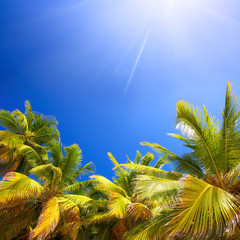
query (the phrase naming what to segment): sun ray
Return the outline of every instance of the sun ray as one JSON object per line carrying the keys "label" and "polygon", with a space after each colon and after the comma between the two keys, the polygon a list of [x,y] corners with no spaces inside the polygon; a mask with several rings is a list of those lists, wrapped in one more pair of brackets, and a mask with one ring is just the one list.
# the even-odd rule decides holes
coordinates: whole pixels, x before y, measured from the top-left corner
{"label": "sun ray", "polygon": [[136,59],[135,63],[133,67],[130,75],[127,82],[123,95],[123,99],[124,98],[128,90],[130,83],[131,83],[135,72],[140,59],[146,44],[148,39],[151,32],[151,27],[146,34],[146,35],[140,49]]}

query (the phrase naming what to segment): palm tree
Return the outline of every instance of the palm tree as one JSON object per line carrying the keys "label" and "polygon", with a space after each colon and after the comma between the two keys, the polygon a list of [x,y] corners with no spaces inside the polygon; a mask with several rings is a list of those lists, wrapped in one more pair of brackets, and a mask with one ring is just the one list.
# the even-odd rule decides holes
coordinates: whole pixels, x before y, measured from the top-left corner
{"label": "palm tree", "polygon": [[[122,239],[123,235],[138,224],[152,218],[153,216],[157,216],[160,212],[160,201],[150,201],[142,196],[137,195],[134,191],[134,183],[136,175],[143,170],[142,165],[144,168],[152,168],[148,166],[155,156],[153,154],[149,153],[142,157],[138,151],[136,157],[132,162],[128,157],[128,163],[120,165],[110,152],[108,153],[110,160],[114,163],[115,175],[113,182],[102,176],[93,175],[92,177],[96,182],[94,188],[95,190],[94,195],[100,197],[104,204],[101,209],[89,216],[83,219],[83,223],[86,226],[92,226],[96,232],[95,239],[101,239],[105,240],[109,239],[113,239],[117,240]],[[166,172],[158,168],[164,160],[160,158],[154,168],[153,174],[162,174]],[[123,165],[129,168],[136,165],[133,170],[129,171],[122,168]],[[178,181],[172,181],[172,183],[178,184]],[[163,205],[163,200],[161,206]]]}
{"label": "palm tree", "polygon": [[[207,112],[205,105],[202,110],[184,101],[177,102],[177,110],[176,127],[181,130],[182,134],[169,134],[169,135],[181,140],[190,151],[182,156],[177,155],[158,144],[142,143],[153,148],[170,163],[174,166],[174,170],[182,173],[183,175],[179,182],[183,184],[183,188],[179,196],[179,200],[172,207],[170,212],[165,213],[154,219],[144,224],[137,226],[125,239],[161,239],[161,235],[165,235],[165,239],[239,239],[239,223],[240,203],[239,199],[240,181],[240,144],[239,111],[237,98],[232,95],[231,90],[231,85],[228,81],[225,100],[225,105],[222,111],[222,121],[217,120]],[[155,179],[156,186],[153,191],[148,188],[150,185],[140,178],[136,186],[136,192],[143,193],[151,198],[156,197],[161,187],[159,179]]]}
{"label": "palm tree", "polygon": [[[91,184],[91,180],[79,182],[80,176],[93,171],[91,162],[81,167],[81,151],[76,144],[63,148],[61,144],[57,143],[52,143],[50,147],[50,163],[35,167],[30,170],[30,177],[20,173],[16,172],[9,172],[5,175],[5,179],[0,182],[0,238],[8,240],[18,236],[18,237],[23,235],[28,238],[40,240],[49,238],[76,239],[78,234],[82,212],[88,208],[87,204],[92,202],[93,200],[85,195],[87,185]],[[34,176],[35,180],[31,177]]]}
{"label": "palm tree", "polygon": [[0,131],[0,174],[4,174],[3,175],[9,171],[13,171],[15,170],[26,174],[33,167],[43,164],[47,164],[48,162],[47,150],[44,148],[51,142],[55,140],[59,142],[59,133],[56,127],[57,121],[52,117],[44,117],[43,115],[33,112],[29,101],[25,101],[25,114],[18,110],[11,112],[3,110],[0,110],[0,126],[4,128],[4,130]]}

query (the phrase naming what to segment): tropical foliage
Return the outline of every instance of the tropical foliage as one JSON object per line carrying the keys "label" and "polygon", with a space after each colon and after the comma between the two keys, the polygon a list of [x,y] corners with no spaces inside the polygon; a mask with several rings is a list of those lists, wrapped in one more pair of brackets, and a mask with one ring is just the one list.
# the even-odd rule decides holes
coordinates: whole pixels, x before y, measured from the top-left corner
{"label": "tropical foliage", "polygon": [[[44,239],[141,240],[150,239],[154,240],[209,239],[239,239],[240,229],[240,201],[239,197],[240,187],[240,128],[239,119],[240,111],[237,98],[232,94],[230,82],[228,83],[226,93],[224,106],[222,110],[222,119],[218,120],[207,111],[205,106],[201,109],[181,100],[177,102],[176,128],[180,130],[180,134],[172,133],[168,135],[180,140],[183,144],[186,151],[180,155],[158,144],[146,142],[140,144],[153,148],[159,157],[156,161],[153,153],[148,153],[142,156],[139,151],[133,161],[128,157],[125,163],[120,163],[108,152],[109,159],[113,162],[115,175],[112,181],[100,175],[92,175],[89,180],[81,181],[81,176],[93,172],[92,162],[82,166],[80,148],[75,144],[69,147],[63,147],[61,142],[56,120],[52,117],[46,117],[33,111],[29,102],[25,103],[25,113],[16,110],[12,112],[0,110],[0,125],[4,128],[0,133],[0,171],[2,178],[0,182],[0,239]],[[171,167],[173,171],[163,170],[166,164]]]}

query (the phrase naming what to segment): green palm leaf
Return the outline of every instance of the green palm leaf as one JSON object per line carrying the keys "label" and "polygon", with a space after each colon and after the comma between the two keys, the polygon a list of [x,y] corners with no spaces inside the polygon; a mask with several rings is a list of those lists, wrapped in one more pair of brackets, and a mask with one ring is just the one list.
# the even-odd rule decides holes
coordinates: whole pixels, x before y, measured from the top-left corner
{"label": "green palm leaf", "polygon": [[111,215],[117,218],[121,218],[125,216],[127,212],[127,206],[132,203],[131,202],[128,198],[116,192],[112,192],[110,196],[109,203],[109,211],[110,215]]}
{"label": "green palm leaf", "polygon": [[180,212],[169,223],[169,225],[172,225],[171,236],[180,236],[188,234],[193,236],[198,239],[200,237],[204,238],[208,234],[215,230],[215,236],[216,236],[226,229],[226,226],[230,226],[234,227],[235,225],[236,218],[239,213],[239,201],[229,193],[220,188],[216,187],[198,179],[189,176],[184,182],[186,188],[182,191],[180,204],[178,208]]}
{"label": "green palm leaf", "polygon": [[10,172],[5,175],[5,177],[4,181],[0,181],[0,198],[1,208],[6,206],[9,204],[11,206],[19,204],[19,201],[24,201],[32,197],[37,197],[42,193],[43,189],[43,187],[36,181],[22,174],[15,172]]}
{"label": "green palm leaf", "polygon": [[170,205],[174,203],[177,199],[179,192],[182,188],[181,184],[178,180],[174,180],[152,176],[144,175],[138,175],[136,179],[135,191],[134,191],[138,200],[142,201],[149,200],[152,204],[157,203],[158,206],[165,205],[165,204]]}

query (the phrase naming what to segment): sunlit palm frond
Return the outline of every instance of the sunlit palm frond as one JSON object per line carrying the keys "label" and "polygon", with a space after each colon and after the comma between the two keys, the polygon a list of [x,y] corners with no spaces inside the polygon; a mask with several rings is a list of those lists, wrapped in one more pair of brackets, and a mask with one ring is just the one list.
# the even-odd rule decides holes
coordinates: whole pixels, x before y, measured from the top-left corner
{"label": "sunlit palm frond", "polygon": [[139,163],[142,156],[140,152],[138,150],[135,158],[134,163]]}
{"label": "sunlit palm frond", "polygon": [[229,189],[236,190],[238,192],[239,192],[240,186],[239,187],[240,179],[240,164],[237,165],[233,168],[225,175],[224,180],[225,183],[227,188]]}
{"label": "sunlit palm frond", "polygon": [[64,189],[64,191],[70,193],[74,193],[86,188],[92,188],[93,186],[93,180],[88,180],[80,182],[79,182],[69,185],[67,185]]}
{"label": "sunlit palm frond", "polygon": [[144,175],[138,175],[136,179],[135,191],[134,191],[137,197],[140,201],[149,200],[154,203],[155,200],[159,205],[163,205],[165,204],[169,205],[173,203],[176,199],[178,197],[179,191],[182,187],[180,182],[177,180],[173,180],[164,178],[160,178],[152,176]]}
{"label": "sunlit palm frond", "polygon": [[38,179],[45,181],[47,182],[45,183],[50,183],[53,185],[57,186],[60,181],[61,183],[62,172],[60,168],[56,167],[51,164],[46,164],[48,165],[41,165],[34,168],[29,171],[29,173],[33,174],[38,177]]}
{"label": "sunlit palm frond", "polygon": [[141,160],[141,164],[144,165],[149,166],[149,165],[154,158],[154,154],[150,153],[148,153],[142,157]]}
{"label": "sunlit palm frond", "polygon": [[28,128],[30,129],[34,119],[37,117],[36,114],[35,115],[32,111],[32,108],[30,103],[27,99],[27,101],[25,101],[25,111],[24,115],[26,116],[28,124]]}
{"label": "sunlit palm frond", "polygon": [[210,116],[207,111],[203,105],[203,112],[198,108],[196,108],[192,105],[184,101],[177,101],[177,118],[176,120],[177,124],[177,128],[180,128],[183,133],[190,137],[195,141],[194,152],[198,158],[202,165],[206,173],[216,174],[217,178],[221,183],[221,179],[219,169],[221,166],[221,161],[217,158],[218,148],[219,122],[215,121],[214,117]]}
{"label": "sunlit palm frond", "polygon": [[113,156],[112,153],[108,152],[109,159],[111,160],[115,167],[114,168],[114,169],[118,169],[118,178],[122,178],[121,179],[122,186],[120,187],[124,188],[125,191],[129,194],[131,194],[131,189],[129,179],[127,177],[126,172],[122,169],[117,161]]}
{"label": "sunlit palm frond", "polygon": [[52,141],[59,141],[59,132],[55,126],[49,126],[51,127],[46,127],[34,133],[34,135],[32,137],[33,141],[41,145],[45,145],[50,143]]}
{"label": "sunlit palm frond", "polygon": [[152,148],[154,150],[162,157],[166,155],[173,157],[178,157],[178,156],[169,150],[160,145],[156,143],[143,142],[139,143],[143,146],[147,146]]}
{"label": "sunlit palm frond", "polygon": [[42,211],[38,219],[37,226],[32,230],[31,235],[32,238],[36,238],[38,240],[43,240],[47,238],[55,229],[60,219],[60,213],[58,199],[57,197],[53,197],[44,203]]}
{"label": "sunlit palm frond", "polygon": [[26,117],[21,111],[17,110],[16,109],[13,113],[12,112],[13,116],[15,116],[18,123],[19,128],[20,128],[22,133],[26,133],[28,130],[28,122]]}
{"label": "sunlit palm frond", "polygon": [[238,104],[237,97],[234,97],[231,92],[231,85],[228,81],[225,99],[225,105],[222,111],[222,115],[223,119],[222,125],[220,133],[219,152],[218,157],[220,160],[221,166],[220,170],[225,173],[230,169],[235,166],[239,163],[239,156],[240,152],[239,148],[240,136],[240,130],[239,117],[240,113]]}
{"label": "sunlit palm frond", "polygon": [[99,185],[98,189],[104,191],[106,191],[109,195],[112,192],[116,192],[124,196],[128,196],[127,195],[126,191],[112,182],[106,178],[102,176],[98,175],[91,175],[93,176],[89,176],[97,182],[95,183],[99,183]]}
{"label": "sunlit palm frond", "polygon": [[132,181],[133,177],[133,173],[132,175],[131,171],[121,168],[121,170],[117,169],[115,171],[115,177],[113,177],[113,180],[115,184],[125,190],[128,196],[131,197],[133,193],[133,183]]}
{"label": "sunlit palm frond", "polygon": [[213,230],[216,237],[224,231],[226,227],[234,229],[237,215],[239,214],[239,201],[234,197],[230,194],[222,189],[209,184],[201,180],[189,176],[184,182],[185,187],[181,194],[181,199],[179,207],[178,205],[179,212],[175,214],[178,214],[168,223],[172,226],[171,232],[171,236],[183,236],[187,235],[197,239],[199,238],[207,238],[207,236],[212,234]]}
{"label": "sunlit palm frond", "polygon": [[168,161],[167,154],[165,155],[164,156],[159,158],[157,162],[154,166],[154,168],[158,168],[161,169],[164,165],[168,163]]}
{"label": "sunlit palm frond", "polygon": [[41,132],[43,129],[48,128],[52,126],[56,126],[58,123],[56,119],[54,118],[56,117],[50,116],[44,116],[40,114],[35,114],[36,117],[35,118],[30,129],[31,131],[37,133],[37,132]]}
{"label": "sunlit palm frond", "polygon": [[86,203],[90,203],[91,201],[95,201],[91,198],[86,196],[80,195],[71,194],[67,194],[65,195],[64,196],[64,197],[70,200],[76,204],[80,207],[84,206]]}
{"label": "sunlit palm frond", "polygon": [[15,205],[19,203],[19,201],[23,201],[27,200],[32,197],[37,197],[42,193],[43,189],[43,187],[36,181],[30,178],[25,175],[15,172],[10,172],[5,175],[5,177],[4,181],[0,181],[0,197],[1,207],[3,207],[9,204]]}
{"label": "sunlit palm frond", "polygon": [[156,143],[152,144],[152,143],[145,142],[140,144],[151,147],[152,148],[158,153],[163,156],[167,158],[166,161],[167,162],[173,165],[175,171],[183,173],[187,173],[200,178],[204,177],[204,173],[202,169],[202,165],[193,153],[184,154],[181,156],[179,156],[175,154],[169,150]]}
{"label": "sunlit palm frond", "polygon": [[184,142],[184,146],[190,148],[190,149],[194,149],[195,142],[194,141],[191,137],[186,136],[178,134],[170,133],[168,133],[168,135],[175,138],[180,140]]}
{"label": "sunlit palm frond", "polygon": [[18,152],[24,156],[29,163],[30,163],[32,167],[35,167],[43,164],[47,164],[48,162],[47,163],[46,159],[42,158],[41,157],[36,151],[35,149],[31,147],[26,145],[21,145],[23,146],[19,147]]}
{"label": "sunlit palm frond", "polygon": [[110,196],[109,203],[109,211],[110,215],[111,215],[117,218],[121,218],[124,217],[127,212],[127,206],[132,203],[131,202],[129,199],[130,198],[125,197],[122,195],[116,192],[112,192]]}
{"label": "sunlit palm frond", "polygon": [[0,143],[5,145],[11,148],[17,148],[19,146],[23,145],[25,140],[25,137],[23,135],[15,133],[16,132],[7,131],[9,130],[3,130],[5,131],[0,131]]}
{"label": "sunlit palm frond", "polygon": [[73,144],[73,145],[64,148],[66,152],[66,157],[65,157],[63,162],[62,165],[63,179],[67,179],[72,173],[76,171],[79,166],[80,166],[82,157],[81,152],[81,150],[77,144]]}
{"label": "sunlit palm frond", "polygon": [[81,222],[81,224],[85,225],[92,224],[98,224],[104,222],[108,222],[112,221],[112,216],[108,213],[110,212],[103,212],[99,213],[96,213],[93,215],[88,216],[83,218]]}
{"label": "sunlit palm frond", "polygon": [[138,164],[120,164],[120,166],[126,168],[135,172],[139,174],[146,174],[153,175],[161,177],[165,177],[168,172],[164,170],[156,168],[149,166],[142,165]]}
{"label": "sunlit palm frond", "polygon": [[57,142],[52,142],[49,147],[49,149],[51,161],[55,167],[61,167],[61,166],[63,162],[63,147],[61,143]]}

